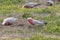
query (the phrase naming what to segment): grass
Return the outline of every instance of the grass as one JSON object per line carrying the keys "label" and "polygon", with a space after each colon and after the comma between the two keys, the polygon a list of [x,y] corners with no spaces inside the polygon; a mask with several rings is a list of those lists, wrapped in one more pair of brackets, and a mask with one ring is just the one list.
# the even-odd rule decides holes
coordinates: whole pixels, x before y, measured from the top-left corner
{"label": "grass", "polygon": [[47,37],[49,38],[43,37],[39,34],[36,34],[34,35],[30,38],[28,39],[31,40],[58,40],[60,39],[53,38]]}
{"label": "grass", "polygon": [[23,34],[25,32],[21,30],[4,30],[4,33],[11,34]]}
{"label": "grass", "polygon": [[[54,6],[46,8],[34,9],[23,9],[19,7],[21,6],[17,5],[7,5],[9,6],[3,5],[4,6],[0,6],[0,14],[1,14],[5,15],[10,13],[13,12],[17,12],[15,13],[19,12],[17,13],[21,12],[25,13],[23,14],[26,15],[26,19],[28,14],[29,16],[28,17],[31,15],[28,13],[35,12],[39,14],[45,13],[52,14],[53,17],[49,16],[51,17],[49,17],[41,18],[44,20],[48,21],[48,23],[50,18],[52,22],[57,21],[55,20],[59,21],[54,17],[56,17],[58,16],[55,16],[54,13],[60,13],[59,8],[60,10],[60,7],[59,6],[53,7]],[[27,16],[26,14],[27,12]],[[53,26],[52,24],[51,26]],[[25,16],[24,15],[24,17],[25,17]],[[60,18],[58,18],[58,19],[59,19]],[[1,20],[1,19],[0,18],[0,20]],[[56,24],[56,23],[55,22],[55,24]],[[48,26],[49,26],[49,25],[48,24]],[[54,15],[54,16],[53,16],[53,15]]]}
{"label": "grass", "polygon": [[34,34],[32,37],[28,38],[6,38],[1,40],[60,40],[60,39],[56,38],[47,37],[49,38],[45,37],[44,37],[39,34]]}
{"label": "grass", "polygon": [[4,19],[0,18],[0,22],[4,21],[2,20]]}
{"label": "grass", "polygon": [[[0,15],[7,16],[7,14],[14,13],[20,13],[21,15],[21,12],[25,14],[22,15],[23,18],[33,17],[34,19],[38,18],[36,19],[46,21],[48,22],[48,24],[43,26],[43,27],[38,29],[38,27],[34,28],[39,32],[41,30],[43,32],[51,34],[60,35],[60,14],[59,16],[55,14],[60,13],[60,6],[50,6],[46,8],[42,8],[36,9],[35,8],[29,9],[21,8],[24,3],[24,1],[22,0],[23,1],[19,0],[0,0]],[[48,38],[44,37],[39,34],[36,34],[31,37],[26,39],[21,38],[23,39],[19,38],[13,38],[15,39],[9,38],[3,40],[60,40],[56,38],[49,38],[51,37]],[[40,14],[38,15],[43,14],[49,14],[49,16],[43,17],[43,18],[35,16],[36,17],[31,16],[30,13],[31,13],[34,12],[34,14]],[[11,33],[9,34],[18,33],[25,33],[21,30],[17,30],[13,31],[5,31],[5,33]],[[0,18],[0,22],[4,21],[3,20],[3,18]],[[58,2],[57,4],[59,4]]]}
{"label": "grass", "polygon": [[4,14],[3,15],[8,13],[15,12],[24,12],[22,13],[27,12],[25,13],[30,12],[43,13],[51,13],[52,11],[59,12],[60,12],[59,9],[60,11],[60,7],[59,6],[55,6],[54,8],[54,6],[46,8],[34,9],[24,9],[19,6],[21,5],[4,5],[0,6],[0,14]]}

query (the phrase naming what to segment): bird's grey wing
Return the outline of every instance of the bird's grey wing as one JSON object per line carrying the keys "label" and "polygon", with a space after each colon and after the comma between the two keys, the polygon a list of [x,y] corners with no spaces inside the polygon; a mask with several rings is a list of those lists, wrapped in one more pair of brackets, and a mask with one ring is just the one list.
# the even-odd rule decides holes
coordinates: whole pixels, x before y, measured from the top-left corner
{"label": "bird's grey wing", "polygon": [[34,20],[33,23],[37,25],[43,25],[43,22],[36,20]]}

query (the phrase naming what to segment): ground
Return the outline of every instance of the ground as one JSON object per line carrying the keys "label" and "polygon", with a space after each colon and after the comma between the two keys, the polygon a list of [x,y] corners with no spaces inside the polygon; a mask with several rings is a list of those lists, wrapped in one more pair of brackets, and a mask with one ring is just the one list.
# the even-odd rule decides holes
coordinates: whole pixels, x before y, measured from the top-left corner
{"label": "ground", "polygon": [[[60,15],[59,14],[60,14],[60,11],[59,10],[60,10],[60,5],[58,5],[56,6],[56,5],[51,7],[50,6],[41,5],[33,8],[31,9],[25,9],[23,8],[23,10],[20,5],[16,5],[14,4],[14,5],[10,5],[8,4],[8,5],[6,5],[4,4],[0,6],[0,8],[1,10],[0,10],[0,38],[1,40],[8,40],[9,39],[9,40],[14,40],[14,39],[17,40],[17,39],[20,40],[20,38],[22,38],[22,40],[23,40],[23,38],[30,38],[29,40],[31,39],[32,40],[36,39],[37,40],[38,39],[38,40],[44,40],[44,39],[47,40],[48,39],[48,40],[54,40],[55,39],[55,40],[59,40],[60,39],[60,34],[59,34],[60,33],[59,29],[60,30],[60,25],[59,24],[60,24],[60,21],[59,20],[60,20]],[[22,17],[23,14],[25,13],[27,15],[29,13],[29,15],[27,16],[28,18],[29,16],[31,17],[38,20],[41,20],[41,21],[47,21],[48,23],[48,24],[43,26],[42,27],[40,26],[39,28],[38,26],[35,26],[33,28],[32,27],[30,27],[30,25],[28,24],[27,19]],[[17,17],[19,19],[16,21],[16,23],[13,24],[13,25],[10,25],[10,26],[3,26],[1,24],[4,18],[7,18],[7,17]],[[35,36],[36,35],[36,38],[35,37],[32,37],[32,36]],[[42,37],[39,36],[38,35],[41,35]],[[30,38],[31,36],[32,38]],[[55,39],[56,37],[57,39]],[[38,35],[37,35],[38,34]],[[15,38],[16,38],[16,39]],[[39,39],[40,38],[40,39]]]}

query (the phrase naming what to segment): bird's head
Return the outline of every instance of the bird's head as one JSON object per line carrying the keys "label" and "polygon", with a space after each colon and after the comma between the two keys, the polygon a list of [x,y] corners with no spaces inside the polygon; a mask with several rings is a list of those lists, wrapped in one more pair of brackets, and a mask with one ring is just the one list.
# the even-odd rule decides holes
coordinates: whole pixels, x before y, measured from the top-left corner
{"label": "bird's head", "polygon": [[53,5],[53,1],[47,1],[48,3],[52,3]]}
{"label": "bird's head", "polygon": [[3,23],[5,22],[2,23],[3,26],[7,26],[12,25],[10,24],[12,23],[8,22]]}
{"label": "bird's head", "polygon": [[29,5],[25,5],[21,8],[33,8],[33,6]]}
{"label": "bird's head", "polygon": [[28,21],[32,21],[32,18],[27,18]]}
{"label": "bird's head", "polygon": [[33,24],[33,19],[31,18],[27,18],[27,21],[31,24]]}
{"label": "bird's head", "polygon": [[54,5],[53,4],[53,1],[47,1],[47,5],[50,6]]}

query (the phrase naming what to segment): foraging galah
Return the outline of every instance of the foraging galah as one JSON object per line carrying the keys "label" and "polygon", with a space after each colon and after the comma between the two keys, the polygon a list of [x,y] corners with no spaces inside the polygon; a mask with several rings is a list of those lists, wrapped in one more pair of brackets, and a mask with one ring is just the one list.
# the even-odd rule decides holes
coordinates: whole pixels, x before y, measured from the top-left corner
{"label": "foraging galah", "polygon": [[27,18],[28,22],[32,25],[37,25],[41,26],[42,25],[47,24],[47,22],[39,21],[40,20],[35,20],[31,18]]}
{"label": "foraging galah", "polygon": [[60,0],[57,1],[60,2]]}
{"label": "foraging galah", "polygon": [[49,2],[48,0],[46,5],[48,6],[52,6],[54,2],[50,0]]}
{"label": "foraging galah", "polygon": [[4,19],[2,23],[2,25],[7,26],[12,25],[17,19],[18,18],[10,17],[5,19]]}
{"label": "foraging galah", "polygon": [[30,2],[24,5],[23,6],[22,8],[32,8],[36,6],[41,5],[41,4]]}

